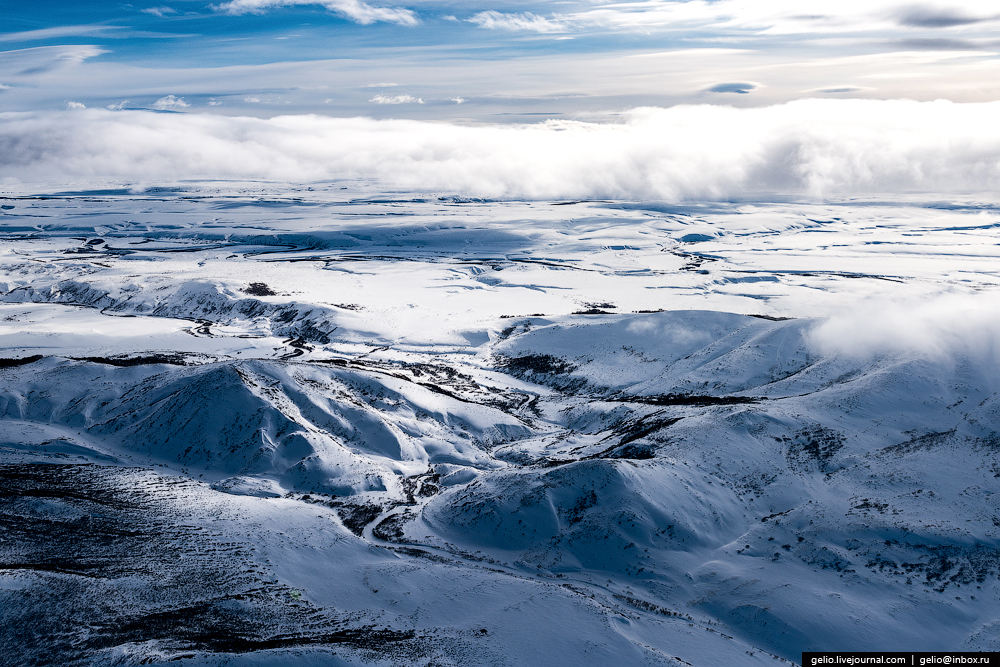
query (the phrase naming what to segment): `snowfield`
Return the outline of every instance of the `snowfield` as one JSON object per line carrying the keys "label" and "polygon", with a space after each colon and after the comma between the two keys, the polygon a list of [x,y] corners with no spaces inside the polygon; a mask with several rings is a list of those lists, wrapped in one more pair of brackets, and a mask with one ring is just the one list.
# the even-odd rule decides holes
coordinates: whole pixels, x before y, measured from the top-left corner
{"label": "snowfield", "polygon": [[378,192],[362,183],[333,182],[292,187],[253,183],[184,183],[174,187],[42,193],[6,188],[0,205],[0,663],[34,665],[769,665],[794,663],[807,650],[1000,650],[1000,212],[991,204],[969,201],[740,202],[693,205],[615,201],[496,201]]}

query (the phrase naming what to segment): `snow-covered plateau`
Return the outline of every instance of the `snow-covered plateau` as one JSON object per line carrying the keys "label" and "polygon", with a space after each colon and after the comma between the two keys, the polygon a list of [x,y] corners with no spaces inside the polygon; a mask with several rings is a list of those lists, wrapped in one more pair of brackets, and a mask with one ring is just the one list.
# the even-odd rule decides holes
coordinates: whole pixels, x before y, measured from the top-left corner
{"label": "snow-covered plateau", "polygon": [[695,665],[789,665],[805,650],[1000,650],[1000,208],[976,201],[872,198],[837,202],[674,204],[618,201],[498,201],[380,192],[359,182],[287,186],[199,182],[166,187],[42,193],[6,187],[0,209],[0,663],[7,665]]}

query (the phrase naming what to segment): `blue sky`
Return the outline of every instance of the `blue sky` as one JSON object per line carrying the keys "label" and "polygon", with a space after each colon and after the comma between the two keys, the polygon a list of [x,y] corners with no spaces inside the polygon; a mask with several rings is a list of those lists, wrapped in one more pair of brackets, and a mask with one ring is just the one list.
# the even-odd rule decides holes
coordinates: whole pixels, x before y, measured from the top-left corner
{"label": "blue sky", "polygon": [[523,120],[539,117],[598,119],[632,107],[701,103],[759,106],[808,97],[981,101],[1000,99],[1000,10],[993,1],[961,0],[938,4],[889,0],[641,0],[631,3],[474,1],[470,2],[325,0],[322,4],[291,0],[171,0],[133,4],[99,1],[40,0],[30,3],[6,3],[0,38],[0,111],[35,111],[79,106],[129,108],[269,117],[289,113],[455,120]]}

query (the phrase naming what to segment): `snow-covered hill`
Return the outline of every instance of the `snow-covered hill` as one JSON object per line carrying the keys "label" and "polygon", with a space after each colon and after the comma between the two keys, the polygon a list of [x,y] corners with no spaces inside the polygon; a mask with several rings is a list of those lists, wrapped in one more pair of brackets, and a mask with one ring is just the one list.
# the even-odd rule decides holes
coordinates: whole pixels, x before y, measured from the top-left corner
{"label": "snow-covered hill", "polygon": [[741,204],[685,207],[617,202],[499,202],[364,196],[359,189],[270,192],[202,185],[146,192],[10,193],[0,216],[0,566],[1,652],[23,664],[337,665],[776,664],[807,650],[1000,650],[1000,341],[994,208],[969,204]]}

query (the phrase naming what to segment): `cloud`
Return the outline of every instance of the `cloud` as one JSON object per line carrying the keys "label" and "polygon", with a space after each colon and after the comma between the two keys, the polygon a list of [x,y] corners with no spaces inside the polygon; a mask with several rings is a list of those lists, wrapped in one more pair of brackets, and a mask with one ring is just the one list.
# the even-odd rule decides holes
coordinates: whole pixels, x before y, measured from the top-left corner
{"label": "cloud", "polygon": [[805,4],[797,0],[640,0],[635,2],[602,5],[593,9],[553,16],[554,22],[577,29],[601,27],[628,30],[692,30],[723,31],[731,40],[733,31],[748,31],[754,35],[800,35],[814,38],[817,34],[887,31],[901,27],[920,30],[971,26],[1000,18],[991,3],[983,0],[954,0],[941,7],[905,3],[898,0],[812,0]]}
{"label": "cloud", "polygon": [[216,11],[232,15],[237,15],[250,13],[261,14],[273,8],[302,5],[320,5],[332,12],[364,25],[381,22],[412,26],[420,23],[415,13],[405,8],[395,8],[375,7],[359,0],[231,0],[220,5],[212,5]]}
{"label": "cloud", "polygon": [[146,13],[160,17],[164,17],[165,15],[174,14],[178,11],[168,6],[162,6],[158,7],[152,7],[139,10],[144,13]]}
{"label": "cloud", "polygon": [[947,28],[979,23],[995,17],[972,16],[965,12],[952,7],[946,8],[938,8],[922,6],[905,7],[893,13],[896,21],[903,26],[918,28]]}
{"label": "cloud", "polygon": [[378,83],[368,84],[364,87],[369,88],[375,88],[396,87],[401,84],[395,83],[387,82],[385,83]]}
{"label": "cloud", "polygon": [[826,94],[836,94],[860,92],[867,90],[871,90],[871,88],[854,86],[838,86],[834,87],[816,89],[807,92],[812,92]]}
{"label": "cloud", "polygon": [[111,104],[106,106],[107,109],[116,111],[120,111],[126,108],[127,100],[124,100],[117,104]]}
{"label": "cloud", "polygon": [[125,26],[97,24],[87,24],[85,25],[59,26],[40,29],[10,33],[0,33],[0,42],[22,42],[61,39],[68,37],[98,37],[108,39],[126,39],[139,37],[150,38],[176,38],[186,36],[173,33],[167,33],[133,30]]}
{"label": "cloud", "polygon": [[386,96],[381,94],[377,94],[368,101],[379,104],[404,104],[413,103],[424,104],[423,100],[407,94],[392,96]]}
{"label": "cloud", "polygon": [[705,89],[707,92],[724,93],[729,93],[746,94],[759,87],[759,84],[746,82],[741,83],[737,82],[725,83],[716,84]]}
{"label": "cloud", "polygon": [[563,22],[550,20],[538,15],[529,12],[519,13],[504,13],[491,10],[478,13],[466,20],[483,28],[496,30],[529,31],[543,33],[565,32],[569,27]]}
{"label": "cloud", "polygon": [[979,43],[973,41],[943,38],[911,38],[900,40],[894,44],[895,47],[907,50],[928,51],[968,51],[987,50],[992,45]]}
{"label": "cloud", "polygon": [[808,340],[813,349],[820,354],[862,359],[885,355],[905,355],[937,361],[952,362],[957,357],[972,358],[994,368],[1000,360],[1000,304],[993,294],[955,294],[945,293],[921,297],[869,298],[853,304],[839,313],[819,322],[809,333]]}
{"label": "cloud", "polygon": [[478,125],[315,116],[282,116],[266,119],[199,114],[159,114],[143,111],[90,109],[73,112],[0,113],[0,177],[14,177],[24,182],[62,182],[81,179],[128,179],[157,182],[199,178],[301,181],[341,178],[364,178],[382,186],[414,190],[529,199],[614,198],[677,201],[786,197],[842,198],[905,193],[996,193],[1000,188],[1000,102],[973,104],[826,98],[751,109],[706,105],[634,109],[612,123],[555,120],[525,125]]}
{"label": "cloud", "polygon": [[183,98],[178,98],[171,94],[156,100],[152,105],[154,108],[162,110],[173,110],[187,108],[190,106]]}
{"label": "cloud", "polygon": [[457,105],[460,105],[466,102],[467,100],[459,96],[458,97],[450,98],[449,97],[450,101],[454,101]]}
{"label": "cloud", "polygon": [[48,46],[0,52],[0,69],[22,76],[44,74],[64,68],[78,65],[86,60],[110,52],[95,46],[89,45],[72,45],[68,46]]}
{"label": "cloud", "polygon": [[66,106],[68,110],[86,109],[85,104],[73,101],[68,101]]}
{"label": "cloud", "polygon": [[85,25],[62,26],[17,32],[0,34],[0,42],[9,42],[32,41],[63,38],[64,37],[82,37],[95,36],[108,37],[127,36],[114,34],[127,29],[121,26],[95,25]]}

